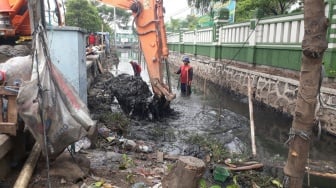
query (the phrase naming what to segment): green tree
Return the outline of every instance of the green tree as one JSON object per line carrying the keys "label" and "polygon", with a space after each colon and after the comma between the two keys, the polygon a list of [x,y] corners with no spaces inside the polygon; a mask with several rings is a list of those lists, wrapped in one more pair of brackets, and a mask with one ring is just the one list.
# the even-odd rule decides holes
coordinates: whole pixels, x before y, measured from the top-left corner
{"label": "green tree", "polygon": [[167,25],[167,31],[173,31],[171,32],[178,31],[180,28],[180,21],[181,20],[177,19],[170,18],[170,20],[168,24]]}
{"label": "green tree", "polygon": [[[107,22],[111,22],[115,19],[119,22],[122,23],[126,23],[126,25],[129,21],[131,16],[131,13],[126,11],[126,10],[118,8],[115,8],[116,12],[114,15],[114,7],[107,6],[104,4],[103,4],[100,6],[99,7],[100,3],[96,1],[93,1],[94,6],[98,7],[98,11],[100,16],[104,18],[103,19],[107,21]],[[116,15],[116,18],[113,16]]]}
{"label": "green tree", "polygon": [[[89,31],[100,31],[102,26],[103,22],[100,16],[99,16],[97,8],[89,3],[87,0],[70,0],[66,1],[66,8],[67,10],[65,15],[66,17],[66,25],[80,27],[85,29]],[[103,28],[105,28],[108,26],[105,24],[106,27]]]}
{"label": "green tree", "polygon": [[198,18],[196,16],[192,15],[188,15],[186,18],[187,25],[188,29],[192,30],[196,29],[196,28],[198,24]]}
{"label": "green tree", "polygon": [[207,14],[209,10],[208,8],[209,8],[211,3],[214,3],[219,1],[224,2],[222,3],[229,1],[227,0],[188,0],[188,5],[191,7],[195,7],[198,12],[200,12],[201,15]]}
{"label": "green tree", "polygon": [[[256,13],[256,10],[259,9],[258,12],[260,16],[268,16],[286,14],[291,6],[297,2],[302,2],[302,0],[236,0],[237,4],[236,6],[235,21],[244,21],[251,18],[255,17]],[[188,0],[188,5],[191,7],[195,7],[198,12],[204,13],[203,9],[208,8],[211,3],[212,2],[216,2],[220,1],[224,3],[228,1],[229,0]]]}
{"label": "green tree", "polygon": [[286,14],[291,6],[295,3],[299,1],[297,0],[242,0],[237,2],[235,15],[236,21],[244,21],[244,20],[253,18],[256,14],[257,8],[258,10],[258,15],[261,16],[268,16]]}

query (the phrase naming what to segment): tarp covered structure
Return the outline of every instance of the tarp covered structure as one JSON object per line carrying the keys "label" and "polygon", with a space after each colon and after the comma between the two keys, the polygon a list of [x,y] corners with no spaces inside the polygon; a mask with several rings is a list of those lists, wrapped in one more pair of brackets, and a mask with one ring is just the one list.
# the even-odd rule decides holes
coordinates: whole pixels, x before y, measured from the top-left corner
{"label": "tarp covered structure", "polygon": [[42,149],[44,155],[48,154],[49,157],[54,158],[60,154],[71,144],[86,136],[89,130],[95,126],[95,122],[90,118],[89,111],[78,95],[75,90],[64,78],[57,68],[51,62],[47,45],[46,32],[41,24],[35,31],[33,38],[33,48],[34,52],[32,57],[33,67],[30,81],[24,84],[20,89],[17,99],[18,111],[20,116],[24,121],[26,125],[36,140],[44,149]]}

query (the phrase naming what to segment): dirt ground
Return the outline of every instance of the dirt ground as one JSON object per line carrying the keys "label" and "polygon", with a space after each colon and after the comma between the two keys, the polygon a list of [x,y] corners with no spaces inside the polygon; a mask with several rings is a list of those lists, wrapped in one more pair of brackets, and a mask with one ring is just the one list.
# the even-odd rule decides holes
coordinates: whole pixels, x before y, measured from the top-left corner
{"label": "dirt ground", "polygon": [[[75,153],[71,153],[68,149],[54,161],[49,161],[49,179],[48,177],[46,161],[44,157],[40,157],[39,161],[29,185],[30,188],[48,187],[48,183],[53,187],[74,187],[89,188],[100,187],[109,188],[148,187],[159,186],[165,171],[177,159],[163,160],[164,159],[157,160],[157,152],[152,150],[150,151],[144,150],[141,146],[154,148],[153,144],[137,140],[130,140],[123,137],[127,131],[127,126],[131,126],[134,122],[123,114],[122,110],[118,104],[114,102],[115,97],[111,90],[107,88],[111,83],[112,74],[106,72],[98,76],[90,90],[88,96],[88,106],[93,120],[97,120],[97,132],[91,141],[87,139],[75,144],[75,150],[80,150]],[[111,112],[111,106],[115,109],[113,115]],[[86,141],[91,142],[91,146],[86,145]],[[103,66],[108,70],[108,65]],[[146,88],[141,89],[146,91]]]}
{"label": "dirt ground", "polygon": [[[98,76],[90,90],[88,96],[88,106],[93,119],[97,121],[97,131],[95,139],[91,139],[91,145],[90,149],[84,139],[75,145],[75,150],[80,150],[72,155],[68,149],[54,161],[49,161],[49,173],[48,173],[46,161],[44,157],[40,157],[37,166],[29,184],[30,188],[54,187],[69,187],[92,188],[102,187],[107,188],[111,187],[116,188],[140,188],[144,187],[159,188],[164,177],[174,166],[179,156],[168,156],[156,149],[155,144],[139,140],[135,140],[125,137],[128,131],[127,126],[133,126],[139,122],[135,119],[142,117],[136,116],[132,118],[124,114],[122,108],[115,101],[115,93],[108,88],[116,80],[110,80],[113,76],[107,72]],[[206,163],[207,167],[203,177],[203,187],[209,187],[216,184],[224,186],[225,184],[221,182],[215,181],[212,175],[214,163],[211,160],[210,152],[203,159]],[[256,177],[262,177],[260,173],[255,173]],[[226,184],[233,182],[231,178]],[[104,67],[109,68],[105,63]],[[136,79],[131,79],[138,83]],[[112,108],[114,113],[110,113]]]}

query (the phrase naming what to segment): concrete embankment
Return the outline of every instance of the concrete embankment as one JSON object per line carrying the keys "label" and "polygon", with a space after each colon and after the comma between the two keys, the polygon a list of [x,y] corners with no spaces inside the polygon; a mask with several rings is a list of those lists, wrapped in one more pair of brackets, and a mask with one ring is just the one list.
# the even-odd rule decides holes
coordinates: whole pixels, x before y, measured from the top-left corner
{"label": "concrete embankment", "polygon": [[[292,72],[288,70],[277,70],[273,68],[242,66],[244,64],[237,62],[229,62],[217,61],[206,58],[207,57],[193,56],[189,55],[191,59],[191,65],[194,71],[194,74],[217,85],[224,87],[238,94],[247,95],[248,87],[248,78],[252,78],[252,86],[254,101],[260,102],[281,112],[289,115],[293,115],[295,109],[298,90],[299,85],[298,76],[299,73]],[[317,123],[320,122],[323,129],[331,134],[336,135],[336,90],[323,84],[320,91],[321,99],[322,104],[319,103],[316,110]],[[183,56],[188,54],[171,53],[169,57],[172,65],[176,67],[182,64],[181,60]]]}

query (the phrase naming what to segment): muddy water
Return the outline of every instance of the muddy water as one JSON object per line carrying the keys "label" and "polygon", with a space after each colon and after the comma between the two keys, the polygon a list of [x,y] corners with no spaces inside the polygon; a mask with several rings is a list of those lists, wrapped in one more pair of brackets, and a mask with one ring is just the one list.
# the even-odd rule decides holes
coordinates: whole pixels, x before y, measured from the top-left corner
{"label": "muddy water", "polygon": [[[246,97],[233,95],[223,89],[196,77],[193,82],[192,91],[192,95],[187,97],[179,95],[178,86],[178,77],[172,74],[171,79],[173,92],[177,94],[177,98],[170,103],[171,107],[176,113],[176,115],[165,118],[158,122],[144,121],[138,122],[131,127],[130,136],[136,139],[155,141],[157,149],[170,154],[185,155],[193,155],[199,157],[205,157],[200,148],[186,143],[187,138],[197,135],[201,135],[210,139],[214,139],[225,147],[231,152],[249,156],[251,152],[249,125],[249,120],[248,101]],[[254,105],[254,112],[255,134],[258,159],[264,163],[271,165],[277,163],[282,167],[287,158],[288,148],[284,147],[284,143],[288,138],[288,133],[292,120],[288,117],[275,112],[260,105]],[[319,140],[315,135],[312,141],[312,146],[310,150],[310,159],[313,161],[323,162],[323,168],[334,170],[336,161],[336,138],[330,136],[324,133]],[[138,56],[137,52],[126,50],[121,50],[119,54],[120,63],[112,68],[111,72],[115,75],[124,73],[133,74],[132,68],[128,62],[131,60],[138,60]],[[311,187],[331,187],[336,183],[334,181],[311,177]],[[145,65],[142,61],[142,70],[141,78],[149,84],[149,79]],[[274,175],[280,176],[282,170],[271,169],[265,169]]]}

